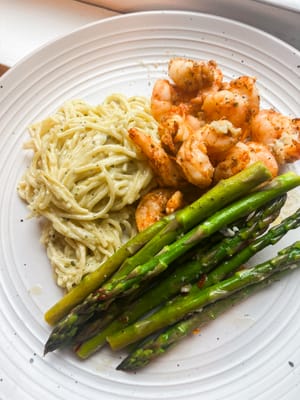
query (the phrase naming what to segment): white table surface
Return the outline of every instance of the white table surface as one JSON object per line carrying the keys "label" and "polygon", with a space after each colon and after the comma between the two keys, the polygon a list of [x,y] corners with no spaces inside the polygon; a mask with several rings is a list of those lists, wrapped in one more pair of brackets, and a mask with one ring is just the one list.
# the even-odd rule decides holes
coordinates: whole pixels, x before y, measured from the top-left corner
{"label": "white table surface", "polygon": [[42,45],[74,30],[88,23],[112,16],[116,14],[116,12],[72,0],[0,0],[0,63],[11,66],[30,53]]}
{"label": "white table surface", "polygon": [[[240,21],[262,29],[285,41],[300,51],[300,0],[282,0],[282,5],[279,0],[274,1],[268,0],[189,0],[183,1],[177,0],[94,0],[99,6],[73,0],[0,0],[0,64],[12,66],[40,46],[85,24],[115,15],[119,12],[127,12],[160,9],[181,9],[198,11],[222,16]],[[283,2],[288,8],[282,8]],[[100,4],[111,9],[100,7]],[[295,11],[299,7],[299,12]]]}

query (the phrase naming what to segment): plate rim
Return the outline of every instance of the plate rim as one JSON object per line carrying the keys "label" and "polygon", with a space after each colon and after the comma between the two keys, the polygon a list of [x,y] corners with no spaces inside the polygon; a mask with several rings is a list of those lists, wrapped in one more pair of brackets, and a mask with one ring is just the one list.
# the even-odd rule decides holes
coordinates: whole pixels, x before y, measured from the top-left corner
{"label": "plate rim", "polygon": [[[72,36],[77,33],[90,29],[90,28],[98,25],[103,26],[117,20],[124,20],[139,17],[144,17],[148,15],[154,16],[157,15],[161,15],[192,16],[208,18],[232,24],[236,26],[236,27],[245,28],[257,34],[259,34],[276,42],[280,45],[291,51],[296,55],[300,57],[300,50],[299,50],[290,44],[266,31],[265,31],[250,24],[233,19],[209,13],[194,11],[172,10],[164,9],[162,10],[151,10],[131,12],[124,14],[113,15],[106,18],[85,24],[72,30],[66,34],[62,34],[53,39],[49,40],[43,44],[40,45],[23,57],[15,64],[3,75],[0,78],[1,83],[10,78],[11,75],[20,67],[42,51],[48,47],[54,45],[62,40]],[[259,2],[262,0],[254,0]]]}

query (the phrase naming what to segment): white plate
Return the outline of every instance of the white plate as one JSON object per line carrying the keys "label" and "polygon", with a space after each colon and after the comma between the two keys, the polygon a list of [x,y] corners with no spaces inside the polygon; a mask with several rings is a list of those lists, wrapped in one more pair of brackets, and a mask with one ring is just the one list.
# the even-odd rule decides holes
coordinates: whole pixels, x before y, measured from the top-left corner
{"label": "white plate", "polygon": [[[43,313],[63,294],[55,285],[44,250],[39,242],[39,227],[36,220],[26,220],[27,209],[17,196],[16,185],[29,160],[21,147],[27,136],[26,128],[28,124],[49,114],[68,98],[81,97],[95,103],[102,101],[107,94],[117,91],[130,95],[137,94],[150,95],[152,82],[165,74],[169,57],[177,55],[205,59],[216,58],[228,79],[243,74],[256,75],[264,105],[277,107],[284,114],[299,115],[299,77],[300,55],[292,48],[262,32],[236,22],[212,16],[185,12],[160,11],[120,16],[87,26],[42,48],[24,60],[3,77],[0,83],[0,145],[1,213],[0,272],[1,276],[0,299],[0,398],[7,400],[34,400],[155,399],[185,399],[226,400],[245,399],[268,400],[299,400],[300,348],[300,298],[298,292],[300,275],[297,271],[274,286],[239,306],[203,330],[201,335],[190,338],[157,362],[137,374],[127,374],[114,370],[122,355],[112,353],[106,349],[86,362],[79,362],[69,351],[61,351],[42,357],[43,346],[51,330],[43,320]],[[281,243],[281,247],[300,234],[296,230]],[[273,254],[274,249],[266,251],[266,256]]]}

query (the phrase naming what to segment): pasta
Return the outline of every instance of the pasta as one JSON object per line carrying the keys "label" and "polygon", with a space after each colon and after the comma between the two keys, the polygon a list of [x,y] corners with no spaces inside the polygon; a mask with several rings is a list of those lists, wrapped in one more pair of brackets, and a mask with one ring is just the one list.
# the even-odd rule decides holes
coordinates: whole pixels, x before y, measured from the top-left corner
{"label": "pasta", "polygon": [[69,290],[80,281],[85,274],[92,271],[104,261],[127,239],[136,233],[134,221],[134,210],[133,205],[140,196],[151,187],[153,174],[145,159],[128,137],[127,130],[135,126],[152,135],[157,135],[157,124],[150,113],[148,99],[141,97],[126,98],[118,93],[106,98],[101,105],[92,106],[82,100],[72,100],[67,102],[53,115],[29,127],[30,139],[23,147],[34,151],[30,164],[18,186],[18,193],[28,204],[32,216],[43,217],[41,241],[45,244],[48,257],[54,269],[58,285]]}

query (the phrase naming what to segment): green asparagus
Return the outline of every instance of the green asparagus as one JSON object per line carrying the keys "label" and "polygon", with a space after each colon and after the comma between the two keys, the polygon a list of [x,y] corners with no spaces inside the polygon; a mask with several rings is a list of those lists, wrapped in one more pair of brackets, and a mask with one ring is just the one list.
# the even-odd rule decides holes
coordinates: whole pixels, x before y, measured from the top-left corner
{"label": "green asparagus", "polygon": [[233,257],[230,259],[225,261],[221,264],[215,269],[208,274],[204,282],[201,287],[203,288],[208,287],[220,281],[225,278],[229,274],[235,271],[238,265],[241,265],[250,259],[253,255],[257,253],[261,250],[269,245],[273,245],[276,243],[290,230],[298,228],[300,225],[300,207],[297,211],[290,216],[286,218],[279,224],[273,227],[263,236],[259,237],[255,240]]}
{"label": "green asparagus", "polygon": [[[122,297],[118,299],[114,302],[110,304],[108,308],[103,312],[96,313],[91,320],[89,320],[74,338],[72,342],[75,346],[75,349],[79,347],[79,344],[91,338],[97,334],[103,329],[104,329],[117,318],[119,317],[121,313],[128,309],[134,301],[144,294],[145,288],[141,287],[141,289],[135,292],[130,296]],[[150,284],[149,288],[153,287]]]}
{"label": "green asparagus", "polygon": [[253,193],[241,199],[219,211],[209,218],[191,230],[176,241],[163,249],[158,255],[154,257],[144,264],[137,267],[122,280],[111,286],[107,283],[86,298],[82,303],[77,306],[62,320],[58,324],[52,332],[45,346],[45,354],[71,342],[82,326],[97,312],[108,306],[109,302],[133,288],[137,289],[141,281],[146,278],[152,277],[164,271],[173,260],[193,247],[205,238],[259,207],[300,184],[300,177],[291,171],[276,178],[268,185],[261,190]]}
{"label": "green asparagus", "polygon": [[225,258],[233,255],[248,244],[250,239],[254,238],[263,232],[268,227],[270,223],[276,219],[286,199],[286,195],[283,195],[257,210],[242,222],[243,229],[235,224],[231,227],[225,228],[225,235],[234,235],[230,237],[226,237],[209,248],[200,249],[200,253],[195,256],[196,259],[182,265],[178,265],[170,275],[161,281],[150,290],[136,300],[133,304],[129,305],[121,315],[101,331],[103,325],[99,319],[99,333],[94,330],[95,334],[90,336],[91,328],[87,327],[83,329],[80,333],[81,344],[76,346],[75,353],[82,358],[86,358],[103,346],[106,342],[106,337],[114,332],[135,321],[147,312],[161,304],[177,293],[186,285],[199,279],[200,275],[209,271]]}
{"label": "green asparagus", "polygon": [[[150,285],[148,284],[141,286],[140,291],[134,291],[131,296],[121,297],[115,300],[104,312],[100,312],[99,316],[95,316],[92,321],[87,322],[75,337],[73,341],[75,345],[74,349],[78,354],[80,356],[85,347],[89,345],[89,340],[94,341],[96,334],[99,342],[101,343],[95,343],[95,345],[91,351],[96,351],[95,346],[102,346],[105,342],[107,328],[110,334],[111,332],[110,326],[117,323],[118,328],[114,329],[116,330],[120,329],[127,320],[127,311],[133,307],[136,303],[140,303],[140,299],[144,298],[144,294],[149,292],[157,284],[155,279]],[[197,255],[208,250],[213,244],[208,243],[199,250],[198,249]],[[212,238],[212,242],[216,239],[217,242],[223,235],[219,234]],[[165,276],[160,275],[157,281],[165,278]],[[192,254],[191,257],[195,257],[195,253]],[[82,358],[86,358],[87,356],[82,356]],[[102,331],[104,333],[98,333]],[[176,264],[177,266],[177,259]]]}
{"label": "green asparagus", "polygon": [[[86,297],[99,287],[115,272],[120,268],[120,276],[126,275],[130,269],[150,258],[166,244],[175,239],[178,234],[189,229],[230,202],[241,197],[262,183],[271,178],[270,172],[262,163],[258,162],[236,175],[220,182],[213,188],[193,203],[177,213],[166,217],[151,226],[146,230],[141,232],[131,239],[125,244],[111,257],[92,273],[86,275],[79,284],[56,303],[45,314],[45,319],[50,325],[54,325],[69,313],[76,305],[81,303]],[[163,235],[159,234],[163,228]],[[135,258],[130,256],[136,254]]]}
{"label": "green asparagus", "polygon": [[172,347],[173,347],[186,337],[218,317],[236,305],[273,283],[279,280],[286,275],[287,271],[275,273],[269,277],[258,283],[246,287],[234,293],[229,297],[208,305],[200,312],[194,312],[189,316],[169,327],[163,332],[153,337],[147,338],[140,344],[117,366],[116,370],[133,371],[142,368],[149,364],[151,361],[164,354]]}
{"label": "green asparagus", "polygon": [[[220,181],[217,185],[203,195],[193,203],[182,210],[179,210],[171,221],[156,235],[133,257],[126,259],[117,272],[112,277],[106,287],[110,288],[123,277],[125,277],[137,266],[143,264],[149,260],[165,246],[173,242],[178,236],[187,231],[223,207],[246,194],[250,191],[247,188],[250,182],[252,188],[257,188],[256,177],[253,182],[253,177],[258,167],[262,167],[259,162],[251,166],[247,169],[228,179]],[[268,179],[265,174],[264,181]],[[237,190],[243,191],[237,194]]]}
{"label": "green asparagus", "polygon": [[262,190],[251,194],[220,210],[172,243],[164,247],[159,253],[148,261],[136,267],[124,277],[103,285],[98,291],[98,298],[102,301],[113,299],[122,293],[123,294],[128,290],[132,290],[138,287],[142,280],[151,278],[163,272],[173,261],[203,240],[232,222],[248,214],[264,204],[287,191],[286,185],[288,181],[292,182],[295,178],[300,183],[300,178],[291,172],[274,178],[271,184]]}
{"label": "green asparagus", "polygon": [[228,297],[233,293],[247,286],[261,281],[276,272],[300,266],[300,241],[299,241],[279,252],[277,256],[252,268],[242,270],[237,272],[229,278],[204,289],[200,289],[195,283],[189,293],[184,296],[179,296],[169,302],[161,309],[149,316],[115,333],[107,338],[108,342],[113,350],[121,349],[146,337],[169,325],[173,324],[180,320],[190,313],[201,310],[203,307],[216,301]]}

